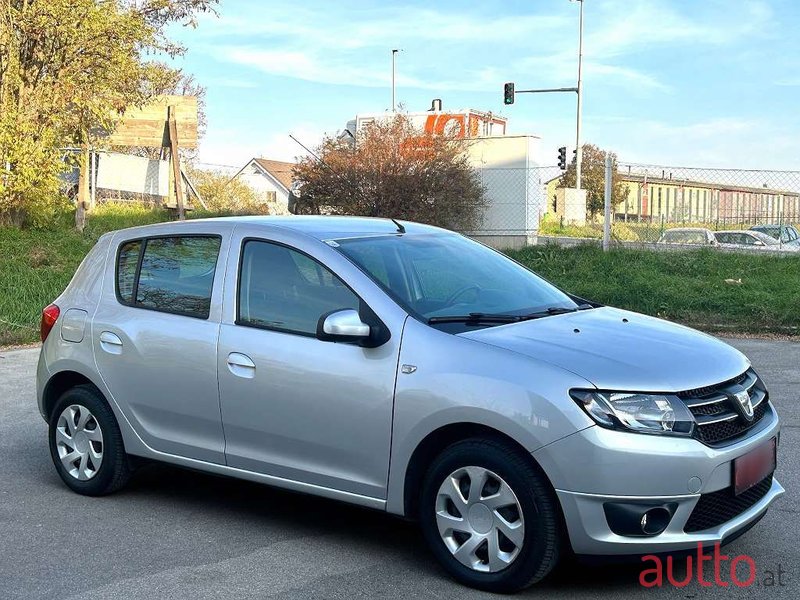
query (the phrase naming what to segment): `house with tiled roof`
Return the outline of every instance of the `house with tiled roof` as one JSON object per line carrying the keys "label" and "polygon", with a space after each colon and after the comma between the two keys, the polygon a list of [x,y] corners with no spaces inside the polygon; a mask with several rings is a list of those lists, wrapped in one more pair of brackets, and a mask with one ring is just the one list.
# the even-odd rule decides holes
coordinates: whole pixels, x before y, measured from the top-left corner
{"label": "house with tiled roof", "polygon": [[293,182],[293,169],[296,163],[259,158],[253,158],[233,177],[241,179],[260,194],[271,207],[274,214],[290,214],[288,209],[290,192]]}

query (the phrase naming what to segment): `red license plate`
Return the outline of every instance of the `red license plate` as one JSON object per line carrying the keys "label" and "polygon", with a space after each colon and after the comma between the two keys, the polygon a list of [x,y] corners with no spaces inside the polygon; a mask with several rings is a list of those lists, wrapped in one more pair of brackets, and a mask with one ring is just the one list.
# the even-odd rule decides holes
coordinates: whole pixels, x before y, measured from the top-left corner
{"label": "red license plate", "polygon": [[734,489],[735,495],[741,494],[761,481],[773,472],[776,467],[776,439],[772,438],[771,440],[748,453],[734,460]]}

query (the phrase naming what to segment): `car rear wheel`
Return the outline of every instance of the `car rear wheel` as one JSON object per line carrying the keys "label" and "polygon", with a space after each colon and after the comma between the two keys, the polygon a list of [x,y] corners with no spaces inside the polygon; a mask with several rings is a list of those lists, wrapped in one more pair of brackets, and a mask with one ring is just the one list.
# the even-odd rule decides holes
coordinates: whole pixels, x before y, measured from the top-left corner
{"label": "car rear wheel", "polygon": [[447,571],[461,583],[486,591],[508,593],[518,591],[544,578],[556,565],[561,550],[560,521],[556,498],[546,479],[523,453],[498,441],[487,439],[470,439],[451,445],[436,458],[426,476],[420,498],[420,520],[424,535],[434,554]]}
{"label": "car rear wheel", "polygon": [[130,467],[119,428],[113,413],[100,393],[92,386],[78,386],[67,391],[59,398],[50,417],[49,426],[49,443],[51,456],[57,471],[66,485],[79,494],[98,496],[111,493],[126,485],[130,475]]}

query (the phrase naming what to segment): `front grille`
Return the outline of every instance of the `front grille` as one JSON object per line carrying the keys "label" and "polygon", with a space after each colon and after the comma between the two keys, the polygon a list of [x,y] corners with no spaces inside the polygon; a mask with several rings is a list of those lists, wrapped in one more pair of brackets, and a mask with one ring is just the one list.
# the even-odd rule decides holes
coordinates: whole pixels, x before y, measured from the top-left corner
{"label": "front grille", "polygon": [[[693,414],[697,423],[695,437],[709,446],[722,445],[735,441],[742,437],[760,421],[766,413],[769,400],[767,390],[754,371],[750,369],[741,375],[723,383],[682,392],[678,394]],[[746,390],[750,397],[754,413],[752,421],[748,421],[736,408],[735,394]]]}
{"label": "front grille", "polygon": [[735,518],[759,502],[769,491],[772,485],[773,476],[771,474],[754,486],[738,496],[734,495],[734,490],[733,486],[714,492],[701,495],[684,528],[685,532],[690,533],[715,528],[722,524]]}
{"label": "front grille", "polygon": [[766,402],[762,402],[759,406],[754,409],[754,419],[752,423],[744,422],[739,419],[715,423],[697,428],[697,436],[703,442],[710,445],[717,444],[736,438],[747,432],[763,417],[767,410],[767,406]]}

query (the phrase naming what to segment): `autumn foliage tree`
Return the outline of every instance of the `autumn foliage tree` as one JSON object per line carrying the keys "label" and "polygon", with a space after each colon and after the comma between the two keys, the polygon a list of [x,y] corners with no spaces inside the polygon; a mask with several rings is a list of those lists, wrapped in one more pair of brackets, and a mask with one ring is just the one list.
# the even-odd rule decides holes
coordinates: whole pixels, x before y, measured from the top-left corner
{"label": "autumn foliage tree", "polygon": [[[605,168],[606,152],[593,144],[583,144],[581,188],[587,191],[587,212],[589,217],[594,217],[597,213],[602,214],[604,209],[605,195]],[[628,187],[618,172],[617,155],[612,152],[612,207],[624,201],[628,193]],[[559,187],[574,188],[576,184],[576,162],[574,157],[561,178]]]}
{"label": "autumn foliage tree", "polygon": [[175,71],[152,56],[179,56],[185,50],[165,35],[172,24],[193,25],[199,12],[212,10],[218,0],[0,0],[0,221],[18,223],[46,221],[59,194],[59,173],[65,166],[63,148],[91,143],[99,131],[109,126],[115,113],[119,114],[130,106],[143,104],[154,95],[176,84],[179,78]]}
{"label": "autumn foliage tree", "polygon": [[467,161],[466,146],[469,142],[450,133],[436,135],[419,131],[406,116],[399,114],[393,118],[375,122],[358,132],[357,141],[332,138],[325,139],[317,151],[317,157],[309,157],[300,161],[293,172],[300,185],[296,213],[352,215],[395,218],[421,222],[462,231],[472,231],[479,225],[485,202],[485,191],[476,172]]}

